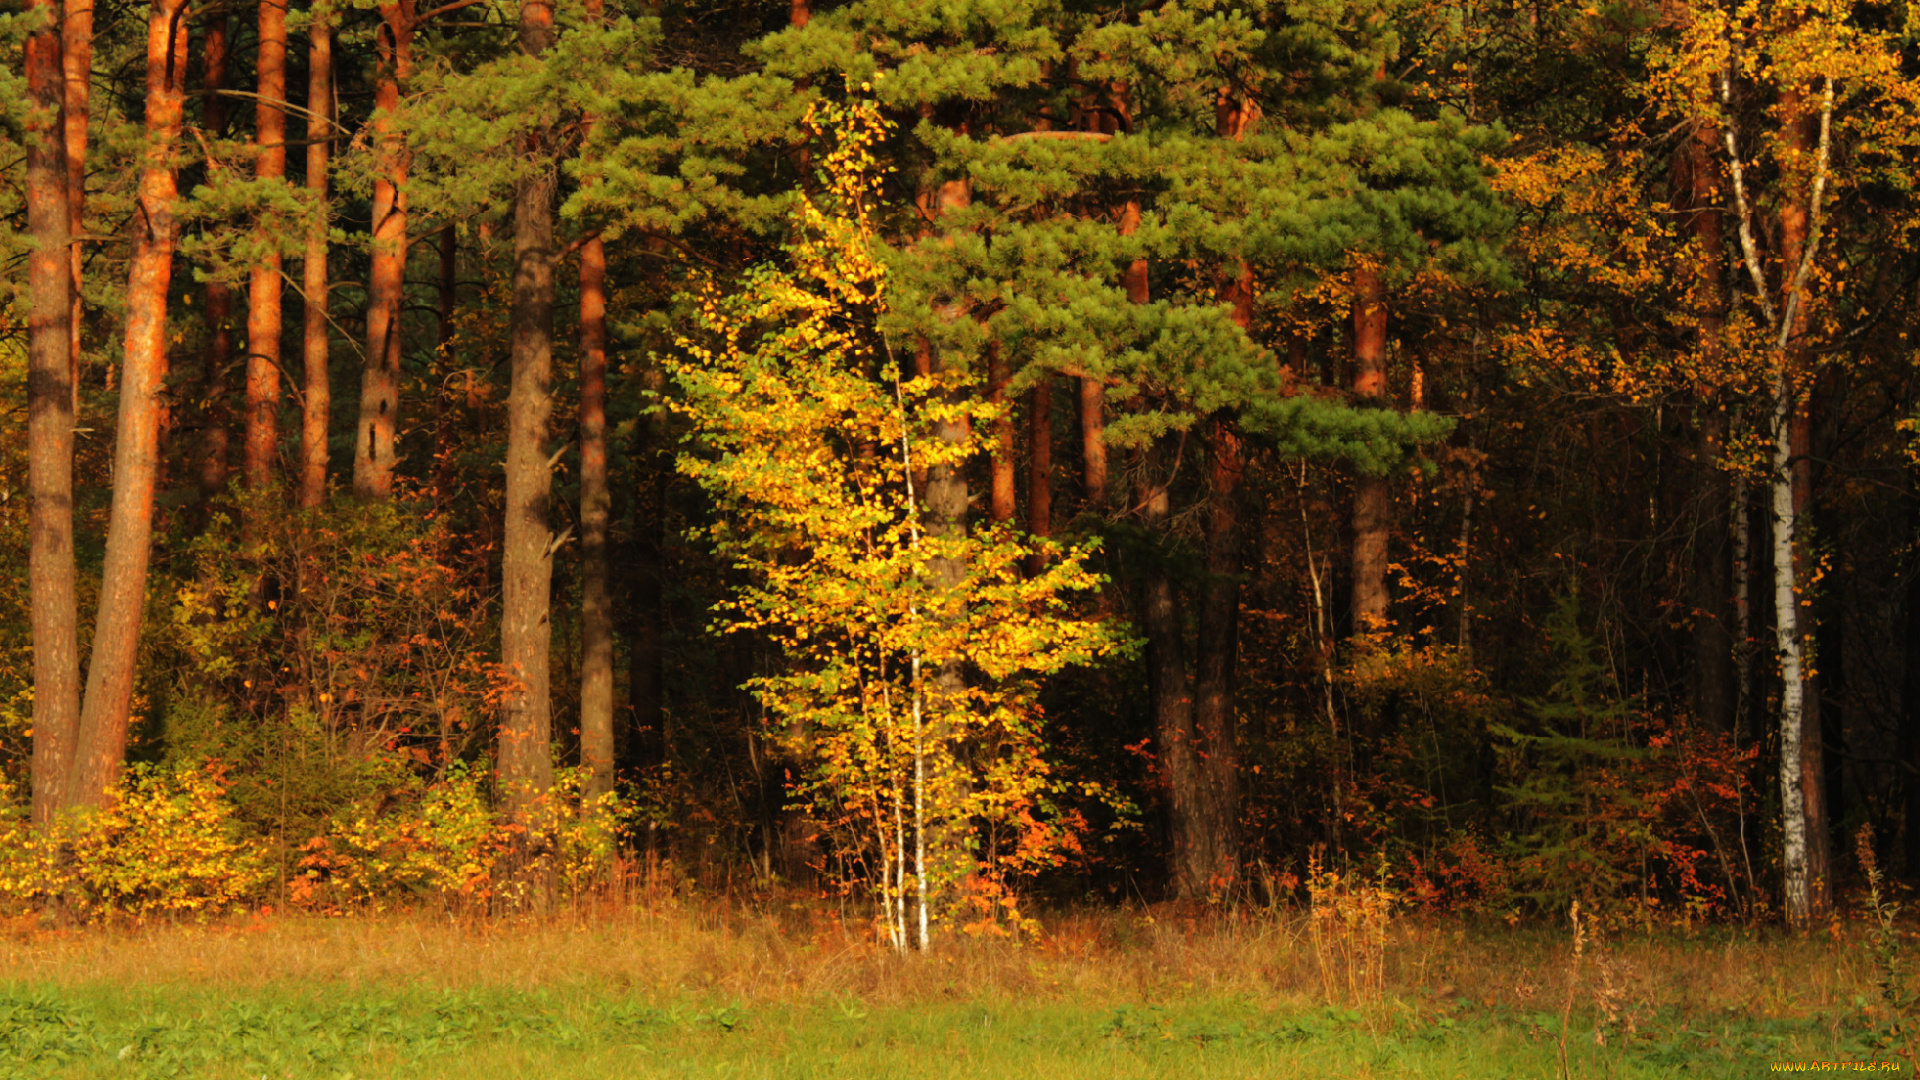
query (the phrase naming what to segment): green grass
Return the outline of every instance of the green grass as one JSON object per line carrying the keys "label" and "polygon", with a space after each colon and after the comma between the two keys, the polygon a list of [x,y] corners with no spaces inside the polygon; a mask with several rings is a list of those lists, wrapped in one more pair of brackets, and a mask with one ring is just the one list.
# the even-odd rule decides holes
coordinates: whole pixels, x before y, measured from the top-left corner
{"label": "green grass", "polygon": [[711,1077],[843,1080],[1089,1080],[1324,1077],[1548,1080],[1562,1076],[1562,1011],[1571,1003],[1564,1074],[1572,1080],[1764,1076],[1773,1061],[1881,1061],[1895,1058],[1894,1015],[1878,999],[1879,965],[1856,930],[1804,937],[1734,929],[1633,935],[1590,945],[1576,965],[1565,932],[1446,921],[1396,921],[1385,956],[1384,998],[1361,1009],[1327,1007],[1327,971],[1297,917],[1131,912],[1061,914],[1029,945],[950,936],[931,957],[892,956],[860,921],[816,905],[731,909],[670,903],[547,920],[460,922],[421,916],[274,918],[82,929],[19,920],[0,931],[0,1079],[224,1080]]}
{"label": "green grass", "polygon": [[[1503,1009],[1423,1008],[1396,1001],[1363,1011],[1273,1006],[1247,997],[1182,996],[1154,1003],[1120,1000],[977,1000],[878,1006],[851,1000],[756,1006],[690,997],[662,1001],[577,987],[526,992],[500,989],[303,992],[292,987],[226,991],[203,987],[12,987],[0,991],[0,1076],[11,1078],[762,1077],[771,1078],[970,1077],[1047,1080],[1149,1077],[1554,1077],[1559,1071],[1560,1016]],[[1765,1021],[1724,1017],[1716,1024],[1670,1016],[1595,1046],[1592,1017],[1576,1014],[1568,1064],[1574,1077],[1752,1077],[1774,1060],[1867,1060],[1890,1057],[1872,1044],[1871,1024],[1845,1016]]]}

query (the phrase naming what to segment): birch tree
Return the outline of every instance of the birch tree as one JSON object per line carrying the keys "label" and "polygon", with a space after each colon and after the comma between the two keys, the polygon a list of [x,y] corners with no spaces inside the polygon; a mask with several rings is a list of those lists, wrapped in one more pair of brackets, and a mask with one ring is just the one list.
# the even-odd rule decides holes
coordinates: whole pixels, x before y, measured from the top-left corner
{"label": "birch tree", "polygon": [[[1099,583],[1084,566],[1088,547],[1062,551],[1004,528],[935,529],[918,486],[941,468],[955,469],[980,450],[999,410],[974,394],[956,371],[912,373],[879,329],[887,304],[887,251],[877,237],[875,192],[883,171],[872,152],[888,130],[870,101],[816,112],[835,139],[821,166],[822,196],[799,201],[783,265],[758,266],[732,291],[710,282],[692,297],[694,332],[682,337],[676,372],[696,441],[679,463],[725,510],[710,537],[748,579],[720,609],[724,628],[762,632],[780,648],[785,664],[750,683],[770,714],[768,734],[808,768],[795,794],[812,803],[877,900],[883,936],[897,948],[929,948],[945,885],[965,876],[1005,872],[1004,858],[1033,858],[1051,831],[1038,804],[1048,785],[1040,713],[1031,695],[1034,678],[1120,652],[1123,638],[1105,624],[1069,615],[1064,599]],[[1018,854],[992,851],[979,832],[990,821],[1029,833]],[[1021,564],[1036,551],[1049,555],[1045,572],[1027,580]],[[938,674],[962,667],[979,678],[947,681]]]}

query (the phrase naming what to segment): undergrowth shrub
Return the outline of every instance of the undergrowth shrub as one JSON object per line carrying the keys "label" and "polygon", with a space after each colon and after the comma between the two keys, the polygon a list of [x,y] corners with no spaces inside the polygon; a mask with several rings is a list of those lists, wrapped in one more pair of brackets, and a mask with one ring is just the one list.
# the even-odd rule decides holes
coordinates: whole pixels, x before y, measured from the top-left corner
{"label": "undergrowth shrub", "polygon": [[9,789],[0,829],[0,902],[14,907],[52,901],[83,914],[125,913],[137,916],[219,911],[259,895],[272,875],[256,847],[243,839],[225,793],[222,771],[217,765],[178,769],[136,763],[101,809],[64,818],[49,834],[33,830],[24,802]]}
{"label": "undergrowth shrub", "polygon": [[1753,899],[1749,853],[1737,847],[1737,818],[1748,804],[1748,772],[1758,751],[1652,713],[1636,696],[1623,692],[1579,624],[1577,606],[1567,598],[1546,626],[1557,658],[1556,677],[1544,698],[1522,702],[1522,719],[1492,727],[1501,764],[1498,803],[1507,831],[1504,855],[1510,868],[1514,901],[1538,913],[1564,910],[1577,899],[1594,919],[1617,922],[1667,921],[1741,912]]}
{"label": "undergrowth shrub", "polygon": [[309,841],[289,887],[289,900],[300,906],[333,913],[352,907],[380,909],[430,902],[453,908],[516,908],[579,896],[603,878],[615,859],[628,801],[613,793],[590,797],[584,793],[585,772],[577,769],[558,770],[552,791],[534,798],[517,821],[501,820],[490,802],[486,773],[457,763],[441,778],[379,808],[360,807],[341,815],[326,833]]}
{"label": "undergrowth shrub", "polygon": [[1390,883],[1391,878],[1384,858],[1371,879],[1354,873],[1343,874],[1323,866],[1318,853],[1310,857],[1306,885],[1309,902],[1308,922],[1316,963],[1329,1005],[1378,1003],[1384,991],[1385,969],[1389,931],[1401,897]]}

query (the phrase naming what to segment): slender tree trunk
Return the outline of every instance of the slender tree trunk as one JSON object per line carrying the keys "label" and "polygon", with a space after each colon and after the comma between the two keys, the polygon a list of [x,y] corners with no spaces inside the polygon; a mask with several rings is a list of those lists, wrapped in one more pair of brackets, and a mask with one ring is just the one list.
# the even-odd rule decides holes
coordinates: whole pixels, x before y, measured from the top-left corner
{"label": "slender tree trunk", "polygon": [[[500,729],[499,774],[510,807],[521,808],[552,786],[549,677],[552,537],[548,522],[551,473],[546,446],[551,410],[555,171],[545,157],[551,152],[544,131],[526,137],[535,170],[517,182],[515,192],[513,302],[502,584],[502,660],[519,687],[506,696]],[[551,46],[554,33],[554,10],[550,0],[522,0],[518,39],[523,53],[538,58]]]}
{"label": "slender tree trunk", "polygon": [[[1804,644],[1812,635],[1811,610],[1800,602],[1798,583],[1812,580],[1805,563],[1810,554],[1800,540],[1800,522],[1810,519],[1812,497],[1811,446],[1811,379],[1806,377],[1807,351],[1803,343],[1807,322],[1806,303],[1795,301],[1799,268],[1811,242],[1812,217],[1820,209],[1791,198],[1782,201],[1778,223],[1784,312],[1775,391],[1775,447],[1773,500],[1776,522],[1774,554],[1776,620],[1783,675],[1781,752],[1783,785],[1797,786],[1802,809],[1800,836],[1805,911],[1796,913],[1800,898],[1788,896],[1789,919],[1805,926],[1824,915],[1828,906],[1829,856],[1817,685],[1804,660]],[[1804,94],[1793,90],[1782,95],[1783,135],[1791,157],[1803,161],[1813,148]]]}
{"label": "slender tree trunk", "polygon": [[[1108,450],[1104,435],[1105,385],[1102,379],[1088,374],[1079,379],[1079,414],[1082,440],[1083,478],[1088,508],[1098,512],[1107,506],[1109,469]],[[1142,257],[1131,262],[1122,277],[1122,286],[1131,303],[1142,304],[1149,302],[1149,263]],[[1135,200],[1129,200],[1122,207],[1119,228],[1121,236],[1132,236],[1140,225],[1140,204]]]}
{"label": "slender tree trunk", "polygon": [[[1357,633],[1386,626],[1390,601],[1387,582],[1388,545],[1392,516],[1390,484],[1385,477],[1358,475],[1354,478],[1352,573],[1353,626]],[[1383,280],[1378,266],[1365,260],[1353,270],[1354,367],[1352,389],[1357,404],[1377,406],[1386,405],[1387,308]]]}
{"label": "slender tree trunk", "polygon": [[[1052,533],[1052,383],[1050,375],[1042,374],[1031,389],[1028,416],[1028,530],[1034,537],[1050,537]],[[1044,569],[1045,559],[1036,553],[1028,559],[1027,572],[1036,576]]]}
{"label": "slender tree trunk", "polygon": [[993,440],[990,458],[990,517],[995,524],[1010,525],[1016,514],[1016,478],[1017,468],[1014,421],[1010,407],[1007,387],[1011,377],[1010,366],[1001,349],[991,343],[988,348],[989,382],[989,401],[1003,412],[992,422]]}
{"label": "slender tree trunk", "polygon": [[1084,491],[1088,509],[1098,512],[1105,509],[1107,501],[1108,473],[1108,453],[1104,435],[1105,390],[1102,381],[1091,375],[1078,378],[1078,408],[1080,425]]}
{"label": "slender tree trunk", "polygon": [[[668,761],[671,739],[663,702],[665,616],[663,586],[666,546],[665,519],[670,439],[665,411],[654,411],[637,426],[633,459],[639,476],[633,507],[629,585],[629,680],[633,737],[638,744],[635,755],[644,769],[663,765]],[[644,388],[656,395],[665,390],[665,374],[658,366],[651,366],[643,373]]]}
{"label": "slender tree trunk", "polygon": [[[1729,484],[1719,464],[1727,433],[1727,412],[1717,400],[1719,389],[1703,381],[1694,391],[1698,430],[1694,468],[1695,504],[1692,641],[1694,655],[1692,689],[1693,713],[1709,730],[1726,733],[1733,729],[1734,640],[1730,629]],[[1694,281],[1689,303],[1699,321],[1698,348],[1705,368],[1718,356],[1729,298],[1723,272],[1724,244],[1720,211],[1721,200],[1712,158],[1719,136],[1712,126],[1703,124],[1688,139],[1674,158],[1675,189],[1696,248]]]}
{"label": "slender tree trunk", "polygon": [[88,155],[93,39],[93,0],[66,0],[60,26],[62,71],[64,80],[64,115],[65,161],[70,239],[70,259],[71,287],[69,335],[69,361],[74,413],[78,417],[81,378],[83,315],[83,250],[86,164]]}
{"label": "slender tree trunk", "polygon": [[372,208],[373,229],[367,316],[368,342],[355,436],[354,491],[362,497],[384,498],[390,495],[397,458],[395,440],[398,428],[402,345],[400,321],[407,250],[407,150],[393,117],[400,106],[402,88],[411,75],[411,40],[414,28],[413,0],[398,0],[379,5],[383,25],[378,36],[379,63],[372,126],[377,159]]}
{"label": "slender tree trunk", "polygon": [[[282,351],[282,258],[277,250],[264,255],[251,274],[248,316],[248,354],[246,389],[245,479],[249,487],[259,491],[270,485],[277,455]],[[269,183],[283,181],[286,173],[286,61],[287,57],[286,0],[259,0],[256,120],[256,178]]]}
{"label": "slender tree trunk", "polygon": [[[231,436],[228,380],[233,354],[233,291],[226,283],[217,280],[206,283],[205,316],[209,329],[209,344],[202,374],[200,435],[201,439],[198,485],[203,502],[224,493],[231,475]],[[226,88],[229,55],[229,16],[222,10],[209,16],[201,49],[203,101],[201,119],[203,132],[212,140],[223,137],[227,124],[227,100],[220,92]]]}
{"label": "slender tree trunk", "polygon": [[117,778],[123,763],[149,560],[162,393],[167,364],[167,302],[175,240],[174,205],[177,193],[172,161],[181,132],[188,36],[184,18],[185,0],[155,0],[149,22],[145,127],[148,139],[140,179],[127,298],[126,334],[114,463],[114,481],[100,601],[75,760],[71,797],[76,804],[98,805]]}
{"label": "slender tree trunk", "polygon": [[436,288],[436,343],[432,373],[434,420],[434,449],[433,488],[436,513],[444,515],[450,512],[456,488],[457,425],[460,413],[448,384],[453,356],[454,321],[457,295],[458,244],[455,226],[450,221],[438,231],[438,278]]}
{"label": "slender tree trunk", "polygon": [[[1910,878],[1920,875],[1920,573],[1909,570],[1903,597],[1904,641],[1900,715],[1896,746],[1903,810],[1905,873]],[[1907,510],[1909,541],[1920,540],[1920,467],[1910,466],[1908,471]]]}
{"label": "slender tree trunk", "polygon": [[303,267],[304,311],[303,340],[304,396],[302,415],[300,505],[312,509],[325,500],[329,459],[329,434],[331,409],[328,244],[330,140],[333,136],[332,13],[322,2],[315,5],[309,30],[309,57],[307,107],[306,187],[321,210],[308,234]]}
{"label": "slender tree trunk", "polygon": [[[582,605],[582,678],[580,708],[581,761],[590,770],[589,793],[612,791],[615,758],[614,719],[614,640],[608,551],[611,514],[607,438],[607,383],[606,258],[602,240],[593,236],[582,246],[580,256],[580,498]],[[588,0],[588,20],[597,22],[601,14],[601,0]]]}
{"label": "slender tree trunk", "polygon": [[1730,513],[1732,540],[1733,613],[1735,697],[1733,710],[1735,731],[1744,735],[1757,735],[1759,725],[1754,715],[1755,685],[1755,639],[1753,593],[1755,562],[1752,556],[1755,525],[1751,494],[1752,484],[1744,475],[1733,477]]}
{"label": "slender tree trunk", "polygon": [[[1146,662],[1162,786],[1167,796],[1174,894],[1183,898],[1206,895],[1212,868],[1207,850],[1209,839],[1203,833],[1205,792],[1194,735],[1194,706],[1185,654],[1184,619],[1166,558],[1157,554],[1142,575],[1140,619],[1146,640]],[[1151,536],[1164,536],[1171,517],[1170,495],[1164,474],[1162,447],[1156,444],[1145,453],[1134,501],[1142,507],[1142,524]]]}
{"label": "slender tree trunk", "polygon": [[28,257],[29,304],[28,365],[29,576],[34,687],[32,765],[32,818],[44,829],[70,798],[68,785],[80,711],[73,511],[74,374],[70,359],[69,188],[62,117],[63,102],[62,43],[57,0],[29,0],[28,16],[37,20],[23,46],[29,110],[25,134],[27,227],[32,245]]}

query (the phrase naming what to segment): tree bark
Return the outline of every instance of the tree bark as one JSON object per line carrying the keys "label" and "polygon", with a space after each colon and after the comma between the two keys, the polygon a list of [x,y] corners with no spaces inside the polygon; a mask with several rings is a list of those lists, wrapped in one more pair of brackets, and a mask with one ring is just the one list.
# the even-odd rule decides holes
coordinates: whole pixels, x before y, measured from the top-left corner
{"label": "tree bark", "polygon": [[1193,877],[1187,884],[1202,891],[1189,895],[1218,895],[1231,889],[1239,877],[1239,789],[1236,704],[1239,605],[1241,585],[1240,489],[1245,457],[1240,435],[1230,415],[1217,415],[1209,422],[1209,490],[1205,542],[1206,578],[1201,589],[1196,655],[1193,731],[1198,777],[1204,782],[1203,796],[1197,800],[1200,819],[1194,825]]}
{"label": "tree bark", "polygon": [[307,105],[306,187],[321,210],[308,234],[303,266],[303,342],[304,398],[302,408],[300,506],[318,507],[325,499],[329,461],[329,434],[331,406],[329,300],[329,170],[334,108],[332,48],[332,12],[316,3],[310,24]]}
{"label": "tree bark", "polygon": [[[282,256],[275,250],[263,255],[251,274],[248,315],[248,355],[246,389],[245,478],[250,489],[261,490],[271,484],[277,452],[282,350]],[[283,181],[286,171],[286,111],[287,10],[285,0],[259,0],[258,15],[257,85],[255,142],[257,179],[269,182]],[[273,240],[262,233],[259,240]]]}
{"label": "tree bark", "polygon": [[[635,431],[634,460],[639,477],[632,512],[630,575],[628,581],[629,694],[632,712],[633,755],[644,769],[662,766],[669,760],[671,738],[663,699],[665,614],[663,584],[666,549],[665,511],[668,481],[671,469],[669,424],[663,409],[646,415]],[[657,396],[666,389],[665,373],[655,364],[642,374],[644,388]]]}
{"label": "tree bark", "polygon": [[433,493],[436,513],[444,515],[451,511],[457,480],[455,463],[458,441],[457,424],[459,409],[452,399],[448,384],[450,379],[458,280],[457,276],[458,244],[455,226],[450,222],[441,227],[438,234],[438,279],[436,285],[436,346],[431,373],[434,415]]}
{"label": "tree bark", "polygon": [[[1920,875],[1920,574],[1909,571],[1903,597],[1904,642],[1899,721],[1896,749],[1903,809],[1905,873],[1909,879]],[[1920,467],[1909,465],[1906,497],[1909,538],[1920,541]]]}
{"label": "tree bark", "polygon": [[390,496],[397,457],[395,441],[400,404],[401,318],[407,248],[407,149],[393,118],[400,105],[402,90],[411,73],[411,40],[414,27],[413,0],[397,0],[379,5],[383,26],[378,39],[379,62],[372,125],[377,158],[372,210],[373,229],[367,319],[368,342],[355,436],[354,490],[361,497],[382,498]]}
{"label": "tree bark", "polygon": [[64,82],[64,113],[63,118],[70,246],[71,291],[69,333],[69,359],[74,415],[78,417],[81,379],[83,316],[83,251],[86,162],[88,157],[94,10],[92,0],[66,0],[60,26],[62,71]]}
{"label": "tree bark", "polygon": [[28,363],[29,579],[33,652],[32,818],[37,827],[46,827],[69,800],[68,782],[76,743],[80,698],[73,512],[74,374],[71,362],[70,211],[63,110],[62,33],[57,0],[29,0],[28,15],[37,20],[23,46],[28,108],[25,136],[27,225],[32,245],[28,257],[29,304]]}
{"label": "tree bark", "polygon": [[[607,437],[607,380],[606,257],[602,240],[593,236],[582,245],[580,256],[580,493],[582,608],[582,669],[580,731],[582,765],[589,770],[588,792],[595,795],[612,790],[614,775],[614,643],[608,550],[611,513]],[[588,20],[597,22],[602,10],[600,0],[588,0]]]}
{"label": "tree bark", "polygon": [[[231,441],[228,378],[233,349],[232,317],[233,291],[220,280],[206,283],[205,312],[209,330],[209,344],[202,373],[200,434],[199,493],[204,502],[224,493],[231,476]],[[202,128],[210,139],[222,138],[227,124],[227,99],[219,92],[226,88],[229,53],[229,18],[223,10],[208,17],[205,40],[202,46],[202,88],[206,92],[201,115]]]}
{"label": "tree bark", "polygon": [[[1050,537],[1052,532],[1052,377],[1042,373],[1031,389],[1028,414],[1028,530],[1034,537]],[[1036,553],[1028,558],[1027,573],[1037,575],[1044,569],[1045,559]]]}
{"label": "tree bark", "polygon": [[173,160],[182,125],[188,36],[184,20],[185,0],[155,0],[149,20],[145,122],[147,145],[141,170],[127,298],[126,330],[114,464],[114,481],[100,601],[74,766],[71,797],[77,805],[99,805],[123,766],[149,559],[163,383],[167,366],[167,303],[175,241],[174,205],[177,197]]}
{"label": "tree bark", "polygon": [[[1731,732],[1734,721],[1734,638],[1731,627],[1730,487],[1719,464],[1727,433],[1727,413],[1718,399],[1719,389],[1701,378],[1694,391],[1698,433],[1694,466],[1693,609],[1691,632],[1693,649],[1692,703],[1694,714],[1710,731]],[[1711,161],[1719,136],[1710,124],[1702,124],[1686,141],[1674,158],[1676,200],[1685,214],[1685,224],[1696,248],[1695,275],[1688,303],[1698,321],[1697,345],[1703,368],[1712,369],[1718,356],[1729,299],[1723,271],[1724,246],[1718,186]]]}
{"label": "tree bark", "polygon": [[[1167,798],[1173,891],[1181,898],[1206,896],[1213,867],[1203,826],[1206,821],[1205,792],[1194,735],[1194,706],[1185,654],[1184,619],[1165,553],[1157,553],[1143,572],[1140,597],[1150,697],[1163,790]],[[1170,496],[1162,463],[1163,449],[1157,442],[1145,454],[1134,499],[1142,511],[1142,524],[1151,536],[1164,537],[1171,517]]]}
{"label": "tree bark", "polygon": [[990,343],[988,355],[990,402],[1002,411],[992,424],[993,440],[990,458],[990,517],[995,524],[1010,525],[1016,514],[1016,454],[1014,421],[1010,407],[1007,387],[1011,377],[1009,365],[1001,349]]}
{"label": "tree bark", "polygon": [[1083,488],[1088,509],[1097,512],[1104,510],[1107,502],[1108,472],[1108,454],[1104,436],[1105,387],[1097,377],[1083,376],[1078,381],[1078,399],[1083,470]]}
{"label": "tree bark", "polygon": [[[533,166],[516,184],[514,211],[514,262],[511,328],[511,388],[509,393],[503,561],[502,661],[519,686],[506,696],[500,728],[499,775],[508,805],[517,814],[551,787],[552,776],[549,678],[552,537],[548,521],[551,472],[546,449],[551,408],[555,177],[544,132],[534,132],[524,142]],[[522,0],[518,39],[523,54],[540,57],[552,44],[554,11],[550,0]]]}
{"label": "tree bark", "polygon": [[[1353,626],[1357,633],[1384,627],[1388,621],[1389,599],[1387,580],[1388,546],[1392,515],[1390,486],[1387,478],[1359,475],[1354,478],[1352,573]],[[1386,375],[1387,312],[1384,285],[1378,266],[1365,260],[1353,270],[1354,367],[1352,389],[1357,405],[1384,406],[1387,390]]]}

